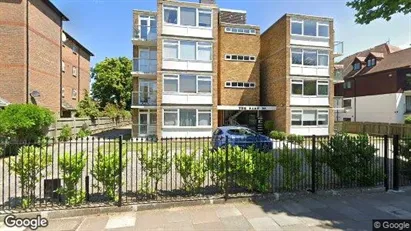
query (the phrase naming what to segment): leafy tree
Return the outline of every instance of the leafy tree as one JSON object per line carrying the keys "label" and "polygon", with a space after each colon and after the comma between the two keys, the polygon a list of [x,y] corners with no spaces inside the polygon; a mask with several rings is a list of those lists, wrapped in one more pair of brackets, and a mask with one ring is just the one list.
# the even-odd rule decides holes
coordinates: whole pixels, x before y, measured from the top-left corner
{"label": "leafy tree", "polygon": [[348,2],[347,1],[347,6],[351,7],[357,11],[355,15],[356,19],[355,18],[356,23],[363,24],[368,24],[375,19],[382,18],[388,21],[390,20],[392,15],[398,13],[402,13],[407,14],[411,12],[411,0],[353,0]]}
{"label": "leafy tree", "polygon": [[100,102],[100,105],[103,109],[108,103],[114,104],[123,109],[126,108],[130,108],[131,103],[132,85],[132,77],[131,73],[132,69],[132,61],[125,57],[120,57],[118,58],[107,58],[103,61],[97,64],[92,70],[92,77],[95,81],[92,86],[92,90],[93,98]]}
{"label": "leafy tree", "polygon": [[73,137],[72,128],[70,125],[66,124],[67,125],[64,125],[62,129],[58,138],[59,141],[68,141]]}
{"label": "leafy tree", "polygon": [[85,95],[84,99],[79,102],[77,108],[76,116],[79,117],[88,117],[92,119],[93,119],[97,118],[100,114],[100,112],[97,104],[90,96],[86,89],[84,93]]}

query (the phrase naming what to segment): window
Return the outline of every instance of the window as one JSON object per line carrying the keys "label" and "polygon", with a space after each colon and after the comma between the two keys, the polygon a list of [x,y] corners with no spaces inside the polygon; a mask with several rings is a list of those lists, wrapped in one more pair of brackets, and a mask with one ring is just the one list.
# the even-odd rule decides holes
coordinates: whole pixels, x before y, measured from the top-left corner
{"label": "window", "polygon": [[212,14],[211,10],[199,10],[199,26],[202,27],[211,27],[211,14]]}
{"label": "window", "polygon": [[190,41],[180,41],[180,59],[185,60],[196,60],[196,42]]}
{"label": "window", "polygon": [[73,76],[77,76],[77,69],[74,65],[72,68],[72,74]]}
{"label": "window", "polygon": [[77,97],[77,90],[73,89],[72,90],[72,99],[76,99]]}
{"label": "window", "polygon": [[62,72],[65,72],[65,63],[66,62],[62,61]]}
{"label": "window", "polygon": [[228,88],[255,88],[256,85],[255,82],[238,82],[229,81],[225,82],[225,87]]}
{"label": "window", "polygon": [[72,50],[74,53],[78,53],[78,47],[75,45],[72,46]]}
{"label": "window", "polygon": [[368,59],[367,62],[367,66],[370,67],[375,66],[376,62],[375,58],[371,58],[373,59]]}
{"label": "window", "polygon": [[209,110],[198,110],[198,126],[211,126],[211,111]]}
{"label": "window", "polygon": [[180,24],[183,25],[192,26],[196,26],[196,8],[192,8],[180,7]]}
{"label": "window", "polygon": [[164,22],[166,23],[173,24],[177,24],[178,12],[178,8],[176,7],[165,6],[164,9]]}
{"label": "window", "polygon": [[317,22],[313,21],[304,21],[304,35],[311,36],[317,36]]}
{"label": "window", "polygon": [[316,87],[316,80],[304,80],[304,95],[311,96],[315,96],[317,94],[316,89],[317,85]]}
{"label": "window", "polygon": [[196,109],[180,109],[179,114],[180,114],[179,116],[180,126],[188,126],[192,127],[196,126]]}
{"label": "window", "polygon": [[351,89],[351,81],[347,81],[346,84],[347,82],[347,87],[345,88],[350,89]]}
{"label": "window", "polygon": [[170,109],[165,109],[164,112],[164,125],[167,126],[178,126],[178,111],[177,109],[173,109],[169,110]]}
{"label": "window", "polygon": [[199,42],[198,45],[198,60],[208,61],[212,59],[212,47],[211,43],[203,42]]}
{"label": "window", "polygon": [[194,75],[180,75],[179,88],[179,92],[184,93],[196,93],[196,76]]}
{"label": "window", "polygon": [[291,121],[291,125],[300,125],[301,127],[302,123],[302,114],[303,114],[301,110],[292,110],[291,115],[292,113]]}
{"label": "window", "polygon": [[318,110],[317,113],[318,113],[317,116],[318,125],[328,125],[328,110]]}
{"label": "window", "polygon": [[303,26],[303,22],[301,21],[292,21],[291,26],[291,32],[292,34],[301,35],[303,34],[302,30]]}
{"label": "window", "polygon": [[328,96],[328,81],[314,80],[292,80],[292,87],[291,85],[292,91],[292,95],[309,96]]}
{"label": "window", "polygon": [[178,76],[174,75],[164,75],[164,91],[167,92],[178,92]]}
{"label": "window", "polygon": [[246,34],[255,35],[256,34],[256,30],[254,29],[236,28],[230,27],[226,27],[225,30],[225,32],[230,33],[242,34]]}
{"label": "window", "polygon": [[346,108],[351,108],[351,99],[344,99],[343,102],[343,107]]}
{"label": "window", "polygon": [[240,61],[254,62],[256,60],[256,56],[242,55],[226,54],[225,56],[225,60]]}
{"label": "window", "polygon": [[406,112],[411,112],[411,96],[406,96]]}
{"label": "window", "polygon": [[211,93],[211,77],[203,76],[198,76],[197,78],[197,82],[198,90],[197,88],[198,93]]}
{"label": "window", "polygon": [[303,54],[302,49],[292,49],[292,64],[295,64],[302,65],[302,58]]}
{"label": "window", "polygon": [[61,90],[62,98],[66,97],[65,96],[65,90],[64,86]]}
{"label": "window", "polygon": [[318,36],[323,37],[329,37],[329,25],[327,24],[318,24]]}
{"label": "window", "polygon": [[344,121],[350,122],[351,120],[351,118],[343,118],[343,122]]}
{"label": "window", "polygon": [[292,94],[295,95],[302,95],[303,93],[303,80],[292,80]]}
{"label": "window", "polygon": [[328,96],[328,88],[329,86],[328,81],[317,81],[318,87],[318,95],[324,96]]}
{"label": "window", "polygon": [[303,55],[303,65],[308,66],[317,66],[317,52],[312,50],[304,50]]}
{"label": "window", "polygon": [[328,125],[328,114],[329,114],[328,110],[314,110],[310,109],[312,110],[292,110],[291,113],[291,125],[294,126],[313,126]]}
{"label": "window", "polygon": [[376,65],[376,59],[374,58],[373,57],[371,65],[374,66]]}
{"label": "window", "polygon": [[356,70],[360,70],[361,68],[361,63],[358,62],[353,64],[353,69]]}
{"label": "window", "polygon": [[329,56],[328,51],[318,51],[318,66],[327,66],[328,68],[329,64]]}
{"label": "window", "polygon": [[164,58],[171,59],[178,59],[178,41],[164,41]]}

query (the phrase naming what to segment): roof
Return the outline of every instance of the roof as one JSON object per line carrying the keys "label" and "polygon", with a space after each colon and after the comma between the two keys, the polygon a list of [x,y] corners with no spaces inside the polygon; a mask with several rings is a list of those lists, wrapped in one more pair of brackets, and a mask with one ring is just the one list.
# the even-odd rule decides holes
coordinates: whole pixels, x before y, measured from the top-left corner
{"label": "roof", "polygon": [[10,103],[6,100],[0,97],[0,107],[4,107],[9,105]]}
{"label": "roof", "polygon": [[358,57],[366,57],[368,56],[370,52],[382,53],[385,58],[387,54],[388,54],[401,50],[401,48],[391,45],[387,43],[383,43],[374,47],[355,53],[346,57],[336,64],[340,64],[344,65],[344,69],[342,75],[344,78],[351,77],[355,74],[357,73],[353,73],[353,69],[352,64],[355,58]]}
{"label": "roof", "polygon": [[380,52],[370,52],[370,54],[377,58],[384,58],[384,54]]}
{"label": "roof", "polygon": [[79,42],[75,39],[69,34],[65,31],[63,31],[70,40],[72,40],[80,47],[85,51],[91,56],[94,56],[94,54],[85,47]]}
{"label": "roof", "polygon": [[63,21],[69,21],[68,17],[63,14],[51,1],[47,0],[43,0],[44,4],[45,3],[53,10],[58,14],[61,16]]}
{"label": "roof", "polygon": [[411,48],[410,48],[402,50],[398,51],[397,51],[388,55],[383,59],[377,63],[377,65],[371,68],[371,69],[364,73],[365,74],[375,73],[378,72],[394,69],[406,67],[410,67],[411,65]]}

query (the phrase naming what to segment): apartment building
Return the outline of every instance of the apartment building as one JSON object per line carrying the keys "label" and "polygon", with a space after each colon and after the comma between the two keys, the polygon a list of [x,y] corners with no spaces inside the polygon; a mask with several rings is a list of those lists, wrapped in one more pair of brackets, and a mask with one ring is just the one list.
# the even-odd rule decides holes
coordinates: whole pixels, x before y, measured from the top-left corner
{"label": "apartment building", "polygon": [[262,104],[267,105],[274,104],[278,108],[273,112],[264,113],[264,120],[274,120],[276,129],[289,133],[303,135],[327,135],[333,133],[334,116],[333,112],[334,46],[334,31],[332,18],[321,17],[293,14],[286,14],[261,35],[260,67],[261,71],[261,86]]}
{"label": "apartment building", "polygon": [[343,59],[339,64],[344,66],[342,74],[345,82],[335,85],[335,95],[340,100],[343,110],[339,110],[336,114],[336,120],[341,121],[372,122],[395,123],[403,123],[406,116],[410,115],[411,109],[411,49],[404,49],[385,43],[369,49],[358,52]]}
{"label": "apartment building", "polygon": [[[64,106],[62,98],[62,82],[63,84],[62,57],[66,55],[63,52],[63,22],[70,20],[48,0],[10,0],[8,1],[0,1],[0,33],[5,36],[0,36],[0,52],[2,57],[0,60],[0,97],[9,103],[33,103],[48,108],[57,114],[62,114]],[[83,67],[88,70],[85,63]]]}
{"label": "apartment building", "polygon": [[63,31],[62,38],[63,43],[62,46],[62,86],[61,90],[62,104],[62,117],[69,117],[74,116],[74,113],[77,107],[78,102],[84,99],[85,95],[89,93],[90,89],[90,83],[91,79],[90,72],[90,58],[95,55],[86,48],[69,34],[65,31]]}

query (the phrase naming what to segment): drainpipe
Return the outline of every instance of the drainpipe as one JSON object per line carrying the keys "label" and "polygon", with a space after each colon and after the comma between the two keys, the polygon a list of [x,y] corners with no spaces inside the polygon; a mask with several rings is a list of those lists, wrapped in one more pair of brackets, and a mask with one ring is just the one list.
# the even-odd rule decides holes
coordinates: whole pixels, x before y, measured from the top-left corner
{"label": "drainpipe", "polygon": [[354,77],[354,122],[357,122],[357,109],[356,111],[357,107],[357,101],[356,86],[356,77]]}
{"label": "drainpipe", "polygon": [[62,35],[63,31],[62,27],[63,22],[63,18],[61,16],[61,22],[60,39],[60,85],[59,85],[60,87],[59,92],[60,92],[59,96],[60,102],[60,117],[63,117],[62,102],[62,86],[63,82],[62,80],[63,76],[62,71],[62,42]]}
{"label": "drainpipe", "polygon": [[30,103],[29,102],[29,0],[26,0],[26,104]]}

